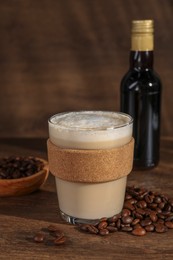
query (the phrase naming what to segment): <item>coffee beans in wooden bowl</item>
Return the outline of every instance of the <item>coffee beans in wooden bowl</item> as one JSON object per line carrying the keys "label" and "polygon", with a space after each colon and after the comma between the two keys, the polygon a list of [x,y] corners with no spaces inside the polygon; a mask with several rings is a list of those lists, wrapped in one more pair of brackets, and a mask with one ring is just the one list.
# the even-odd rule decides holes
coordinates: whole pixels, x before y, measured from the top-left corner
{"label": "coffee beans in wooden bowl", "polygon": [[5,158],[0,158],[0,195],[1,197],[10,196],[17,196],[27,194],[32,192],[38,189],[46,180],[48,176],[49,171],[48,168],[48,162],[45,160],[40,158],[32,157],[31,156],[27,157],[10,156]]}
{"label": "coffee beans in wooden bowl", "polygon": [[123,209],[121,213],[110,218],[102,218],[97,224],[93,225],[83,224],[79,226],[81,230],[88,233],[100,235],[105,236],[111,233],[119,231],[126,232],[136,236],[144,236],[149,232],[162,233],[166,232],[170,229],[173,229],[173,200],[169,198],[165,195],[157,192],[149,191],[145,188],[133,187],[127,187]]}

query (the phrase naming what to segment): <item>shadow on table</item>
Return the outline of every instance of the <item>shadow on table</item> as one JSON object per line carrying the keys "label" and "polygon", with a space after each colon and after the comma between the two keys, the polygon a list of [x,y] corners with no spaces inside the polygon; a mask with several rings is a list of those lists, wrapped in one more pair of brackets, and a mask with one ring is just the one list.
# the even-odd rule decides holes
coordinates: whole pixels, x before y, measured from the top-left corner
{"label": "shadow on table", "polygon": [[56,192],[52,192],[43,190],[39,190],[31,194],[23,196],[17,197],[6,197],[0,198],[0,214],[11,216],[19,217],[29,219],[46,221],[53,222],[63,222],[60,217],[57,196]]}

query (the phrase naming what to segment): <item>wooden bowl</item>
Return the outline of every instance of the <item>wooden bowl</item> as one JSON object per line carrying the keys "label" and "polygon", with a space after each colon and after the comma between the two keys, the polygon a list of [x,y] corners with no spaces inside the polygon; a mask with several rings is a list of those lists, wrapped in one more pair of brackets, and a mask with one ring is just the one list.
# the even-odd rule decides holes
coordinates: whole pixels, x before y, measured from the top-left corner
{"label": "wooden bowl", "polygon": [[39,160],[43,162],[44,166],[42,170],[28,177],[24,177],[15,179],[0,179],[0,197],[14,196],[18,196],[28,194],[40,188],[40,186],[44,184],[48,177],[49,171],[48,162],[45,160],[40,158],[36,158]]}

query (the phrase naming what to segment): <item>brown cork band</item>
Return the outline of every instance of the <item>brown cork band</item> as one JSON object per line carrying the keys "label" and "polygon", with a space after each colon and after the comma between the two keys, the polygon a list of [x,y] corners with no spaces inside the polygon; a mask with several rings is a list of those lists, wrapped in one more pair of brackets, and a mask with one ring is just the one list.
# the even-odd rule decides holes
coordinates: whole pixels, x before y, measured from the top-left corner
{"label": "brown cork band", "polygon": [[105,182],[118,179],[122,177],[126,176],[132,171],[133,157],[134,141],[133,137],[129,143],[121,147],[110,149],[87,150],[75,149],[67,149],[58,147],[55,145],[48,139],[47,143],[48,151],[48,156],[50,172],[55,176],[64,180],[75,182],[79,182],[96,183]]}

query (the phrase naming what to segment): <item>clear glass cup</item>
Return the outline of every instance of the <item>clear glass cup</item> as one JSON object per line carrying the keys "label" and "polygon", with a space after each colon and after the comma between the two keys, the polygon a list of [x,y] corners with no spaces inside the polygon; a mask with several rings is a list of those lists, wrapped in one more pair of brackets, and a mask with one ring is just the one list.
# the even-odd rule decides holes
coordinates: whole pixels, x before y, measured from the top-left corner
{"label": "clear glass cup", "polygon": [[[123,146],[131,141],[132,137],[133,120],[129,115],[119,112],[97,111],[81,111],[77,112],[70,112],[60,113],[53,116],[48,120],[49,128],[49,137],[51,142],[58,147],[62,148],[87,150],[100,149],[110,149]],[[121,212],[124,200],[126,186],[127,176],[115,180],[98,183],[85,183],[71,182],[55,177],[56,182],[57,194],[59,203],[60,213],[63,219],[68,222],[73,224],[82,223],[96,223],[101,217],[111,217]]]}

